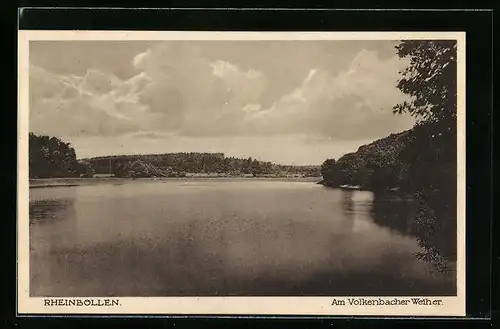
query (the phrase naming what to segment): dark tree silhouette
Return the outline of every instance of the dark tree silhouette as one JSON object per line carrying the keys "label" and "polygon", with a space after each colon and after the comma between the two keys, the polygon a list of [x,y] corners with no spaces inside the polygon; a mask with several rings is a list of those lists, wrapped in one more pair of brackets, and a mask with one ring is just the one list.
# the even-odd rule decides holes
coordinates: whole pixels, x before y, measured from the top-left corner
{"label": "dark tree silhouette", "polygon": [[448,123],[451,128],[456,117],[457,87],[457,68],[456,64],[457,48],[456,41],[435,41],[405,40],[396,46],[398,57],[409,59],[410,63],[402,73],[402,77],[399,81],[397,87],[404,93],[414,98],[394,106],[394,113],[407,113],[426,123],[435,122]]}
{"label": "dark tree silhouette", "polygon": [[40,136],[30,133],[29,136],[29,178],[36,178],[61,177],[74,177],[86,173],[88,169],[86,165],[77,161],[75,151],[70,144],[55,137],[44,136]]}
{"label": "dark tree silhouette", "polygon": [[[456,159],[457,75],[457,50],[455,41],[432,41],[406,40],[400,42],[396,47],[397,56],[408,60],[408,66],[402,71],[397,86],[403,93],[410,96],[408,100],[394,106],[393,113],[398,115],[407,114],[416,118],[417,122],[411,130],[389,136],[360,147],[357,152],[346,154],[334,162],[324,161],[322,168],[323,177],[336,177],[338,184],[355,184],[377,191],[383,191],[397,186],[401,192],[413,194],[418,206],[412,223],[412,228],[423,251],[415,256],[433,262],[440,271],[448,269],[448,261],[456,260],[456,224],[457,166]],[[330,185],[326,178],[324,185]]]}
{"label": "dark tree silhouette", "polygon": [[394,113],[400,114],[407,113],[419,119],[407,144],[401,153],[400,158],[407,166],[403,184],[406,189],[413,192],[420,205],[416,221],[420,230],[420,243],[426,251],[418,256],[423,259],[434,259],[441,257],[454,260],[456,256],[456,182],[457,178],[456,135],[457,95],[457,68],[456,64],[457,50],[455,41],[403,41],[396,47],[399,57],[409,59],[410,63],[402,73],[402,77],[398,83],[398,89],[412,97],[412,100],[394,106]]}
{"label": "dark tree silhouette", "polygon": [[339,184],[339,172],[336,161],[335,159],[326,159],[321,166],[321,174],[323,178],[323,184],[330,186],[338,186]]}

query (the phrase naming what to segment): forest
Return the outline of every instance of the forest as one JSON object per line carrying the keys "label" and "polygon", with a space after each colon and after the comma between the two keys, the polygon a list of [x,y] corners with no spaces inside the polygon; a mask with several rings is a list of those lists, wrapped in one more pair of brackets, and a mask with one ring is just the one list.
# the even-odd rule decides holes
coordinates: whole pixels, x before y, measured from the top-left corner
{"label": "forest", "polygon": [[29,175],[30,179],[44,178],[92,177],[96,174],[108,174],[118,177],[128,178],[143,177],[184,177],[190,174],[223,174],[227,176],[240,176],[244,175],[280,177],[292,176],[307,177],[321,177],[320,166],[294,166],[280,165],[270,162],[259,161],[250,157],[245,159],[226,157],[221,153],[177,153],[107,156],[82,159],[78,160],[74,149],[70,144],[58,138],[30,133],[29,138]]}
{"label": "forest", "polygon": [[297,175],[303,177],[321,177],[320,166],[290,166],[280,165],[270,162],[259,161],[250,157],[245,159],[231,157],[227,157],[222,153],[209,153],[185,152],[183,153],[174,153],[139,155],[125,155],[101,157],[82,159],[82,163],[91,168],[96,174],[111,174],[117,177],[184,177],[190,174],[223,174],[229,176],[239,176],[243,175],[262,176],[274,176],[278,177],[282,176]]}
{"label": "forest", "polygon": [[411,138],[412,134],[412,130],[407,130],[378,140],[366,145],[361,146],[356,152],[345,154],[337,160],[333,159],[328,159],[323,163],[321,168],[323,179],[321,183],[327,186],[336,187],[343,185],[356,185],[368,190],[376,191],[399,188],[402,182],[404,172],[406,168],[400,160],[399,156]]}

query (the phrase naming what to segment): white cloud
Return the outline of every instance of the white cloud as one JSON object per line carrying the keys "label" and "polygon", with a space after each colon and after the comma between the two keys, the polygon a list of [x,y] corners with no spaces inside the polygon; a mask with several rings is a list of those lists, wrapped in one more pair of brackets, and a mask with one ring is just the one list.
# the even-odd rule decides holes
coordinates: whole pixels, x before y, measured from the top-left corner
{"label": "white cloud", "polygon": [[[225,131],[237,132],[237,126],[242,123],[249,108],[248,104],[258,104],[259,97],[265,88],[267,83],[264,73],[254,69],[245,71],[233,64],[223,61],[211,62],[199,55],[196,49],[179,43],[179,48],[167,44],[161,44],[134,57],[132,63],[144,71],[124,81],[111,74],[90,68],[84,76],[64,76],[51,73],[41,68],[33,66],[31,71],[32,99],[32,130],[43,132],[52,132],[58,130],[57,126],[64,123],[64,134],[113,134],[140,128],[144,130],[154,128],[168,130],[180,130],[188,134],[216,134],[221,127],[226,126]],[[99,120],[98,128],[86,127]],[[71,122],[71,117],[78,117],[79,121]],[[226,125],[235,125],[231,129]]]}
{"label": "white cloud", "polygon": [[[181,134],[208,135],[217,134],[218,129],[222,133],[235,132],[244,119],[245,113],[244,107],[249,103],[258,104],[259,98],[267,86],[267,80],[264,73],[254,69],[243,70],[236,65],[225,61],[211,61],[201,55],[196,47],[183,43],[176,44],[160,44],[148,50],[147,55],[141,56],[141,66],[146,74],[152,78],[153,82],[140,94],[141,102],[149,106],[151,111],[165,114],[168,122],[164,128],[180,130]],[[231,129],[228,125],[235,125]]]}
{"label": "white cloud", "polygon": [[124,81],[110,74],[95,70],[89,70],[85,76],[81,77],[56,75],[33,65],[30,70],[30,127],[32,131],[59,136],[69,136],[81,134],[91,135],[96,134],[110,135],[123,133],[134,130],[143,125],[150,126],[156,126],[151,123],[158,119],[146,111],[146,107],[138,101],[138,93],[148,80],[143,76]]}
{"label": "white cloud", "polygon": [[142,53],[141,53],[133,57],[133,65],[138,68],[142,68],[142,66],[147,57],[150,56],[150,50],[147,51]]}
{"label": "white cloud", "polygon": [[261,107],[261,105],[259,104],[248,104],[244,106],[242,110],[245,112],[249,113],[253,112],[260,111]]}
{"label": "white cloud", "polygon": [[[247,53],[245,63],[222,58],[223,51],[218,53],[219,59],[205,55],[206,44],[190,42],[167,42],[151,45],[128,57],[131,75],[119,79],[123,75],[88,66],[84,74],[55,74],[32,64],[30,71],[30,91],[31,131],[64,137],[75,136],[122,136],[135,133],[159,142],[155,147],[161,147],[163,139],[184,144],[186,138],[201,139],[236,137],[246,138],[246,149],[255,153],[261,146],[251,145],[252,140],[272,139],[280,142],[291,141],[285,152],[291,153],[300,138],[309,140],[301,144],[303,154],[314,154],[314,150],[304,151],[314,145],[324,151],[337,140],[363,141],[381,137],[392,132],[409,128],[413,122],[409,117],[392,115],[391,107],[405,98],[396,87],[398,72],[405,64],[395,56],[379,57],[376,51],[358,50],[349,57],[339,52],[342,57],[342,68],[328,69],[329,61],[335,62],[335,47],[327,47],[328,53],[306,61],[303,55],[283,59],[287,64],[281,68],[280,61],[273,54],[282,48],[263,48],[256,63],[264,63],[269,56],[271,65],[252,66],[252,55]],[[293,63],[300,59],[300,70],[293,72]],[[312,140],[329,140],[320,146]],[[288,80],[288,70],[294,76],[293,83]],[[226,147],[236,153],[236,148],[222,143]],[[180,139],[171,139],[176,134]]]}
{"label": "white cloud", "polygon": [[268,109],[254,115],[249,115],[249,127],[261,133],[302,133],[315,134],[345,138],[358,138],[373,134],[377,135],[391,129],[391,126],[402,127],[410,127],[413,122],[411,118],[393,115],[391,110],[393,105],[407,99],[396,87],[396,82],[398,78],[398,71],[405,64],[394,57],[380,61],[375,52],[363,50],[355,56],[348,67],[335,76],[330,75],[327,71],[319,69],[311,69],[303,80],[301,85],[279,99]]}
{"label": "white cloud", "polygon": [[93,94],[103,94],[109,92],[119,86],[123,82],[111,74],[102,72],[98,70],[89,69],[83,79],[80,86],[81,89]]}
{"label": "white cloud", "polygon": [[217,61],[214,63],[210,64],[213,69],[213,75],[223,78],[229,76],[236,74],[238,74],[238,70],[236,66],[229,63],[225,61]]}

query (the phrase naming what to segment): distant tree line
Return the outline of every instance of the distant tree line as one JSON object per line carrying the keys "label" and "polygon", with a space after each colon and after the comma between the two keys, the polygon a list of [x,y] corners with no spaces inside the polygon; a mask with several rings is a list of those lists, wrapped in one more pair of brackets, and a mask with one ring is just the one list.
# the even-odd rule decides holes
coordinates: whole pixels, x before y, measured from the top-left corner
{"label": "distant tree line", "polygon": [[271,162],[259,161],[250,157],[245,159],[227,157],[222,153],[200,153],[194,152],[139,155],[126,155],[99,157],[77,160],[75,150],[69,143],[58,138],[43,135],[39,136],[30,132],[29,137],[29,178],[36,178],[92,177],[96,174],[109,174],[119,177],[183,177],[189,174],[225,174],[229,176],[238,176],[242,175],[263,176],[268,175],[275,176],[298,175],[308,177],[321,177],[320,166],[294,166],[278,165]]}
{"label": "distant tree line", "polygon": [[318,177],[321,175],[319,166],[286,166],[257,160],[250,157],[245,159],[231,157],[227,157],[222,153],[203,153],[192,152],[188,153],[174,153],[143,155],[123,155],[117,156],[97,157],[83,160],[87,163],[94,169],[96,173],[109,173],[119,177],[183,177],[190,173],[207,174],[211,173],[232,175],[236,176],[243,175],[251,175],[255,176],[268,175],[287,175],[292,174],[310,177]]}

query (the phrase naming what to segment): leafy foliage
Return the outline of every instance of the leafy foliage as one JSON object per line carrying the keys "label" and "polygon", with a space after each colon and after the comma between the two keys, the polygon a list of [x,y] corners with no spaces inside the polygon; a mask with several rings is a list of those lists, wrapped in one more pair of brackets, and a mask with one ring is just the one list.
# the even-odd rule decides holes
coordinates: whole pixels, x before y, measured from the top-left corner
{"label": "leafy foliage", "polygon": [[337,160],[331,159],[324,162],[322,166],[322,173],[325,185],[332,186],[337,186],[345,184],[352,185],[359,185],[365,188],[375,190],[381,190],[398,186],[401,179],[403,166],[398,157],[412,134],[412,131],[404,131],[397,134],[392,134],[389,136],[360,147],[357,152],[346,154]]}
{"label": "leafy foliage", "polygon": [[403,72],[397,86],[402,92],[412,97],[412,100],[395,105],[393,111],[398,114],[407,113],[424,122],[452,121],[456,116],[457,88],[457,45],[455,41],[447,40],[435,41],[405,40],[396,46],[399,57],[409,59],[409,64]]}
{"label": "leafy foliage", "polygon": [[419,118],[411,138],[401,153],[401,161],[408,164],[404,182],[405,188],[412,192],[419,203],[419,215],[416,220],[420,229],[419,242],[426,252],[419,255],[422,259],[433,258],[456,259],[457,155],[456,151],[457,133],[457,61],[457,46],[455,41],[402,41],[397,47],[399,57],[410,58],[410,65],[403,73],[398,85],[401,91],[413,97],[412,101],[398,105],[393,109],[398,113],[408,113]]}
{"label": "leafy foliage", "polygon": [[324,180],[324,182],[329,182],[329,184],[333,184],[338,181],[338,167],[336,162],[335,159],[326,159],[321,166],[321,174]]}
{"label": "leafy foliage", "polygon": [[401,74],[397,87],[410,99],[394,106],[393,114],[409,114],[417,119],[416,125],[409,131],[395,134],[361,147],[354,153],[346,154],[335,162],[325,162],[322,171],[325,185],[355,184],[374,190],[381,190],[396,186],[403,192],[413,194],[418,206],[412,221],[412,229],[422,250],[416,257],[434,263],[439,271],[443,272],[449,270],[448,261],[456,259],[456,226],[457,158],[456,154],[457,82],[457,46],[455,41],[442,40],[438,41],[404,40],[395,47],[400,58],[408,59],[409,64]]}
{"label": "leafy foliage", "polygon": [[84,164],[77,161],[75,151],[70,144],[55,137],[44,136],[40,136],[30,133],[29,136],[29,178],[36,178],[61,177],[75,177],[87,173],[90,169]]}

